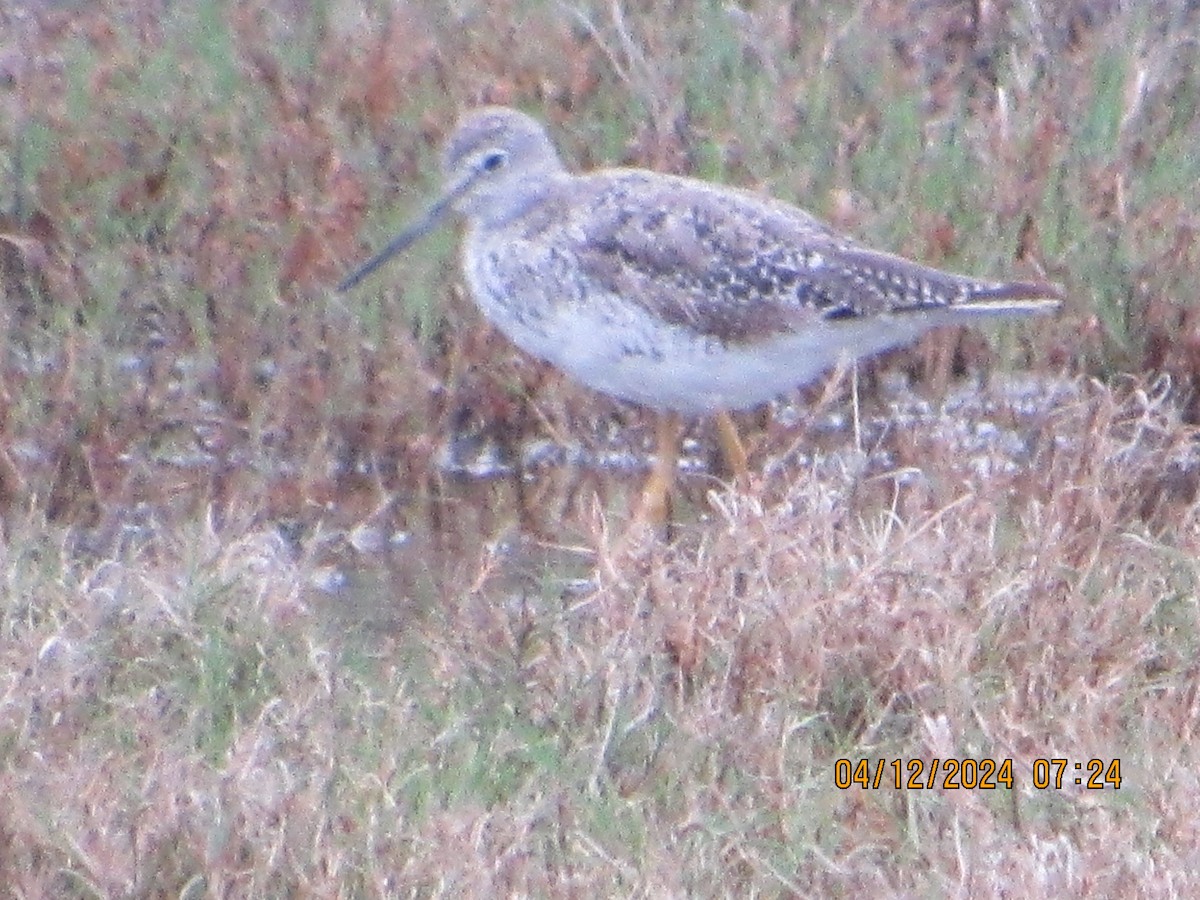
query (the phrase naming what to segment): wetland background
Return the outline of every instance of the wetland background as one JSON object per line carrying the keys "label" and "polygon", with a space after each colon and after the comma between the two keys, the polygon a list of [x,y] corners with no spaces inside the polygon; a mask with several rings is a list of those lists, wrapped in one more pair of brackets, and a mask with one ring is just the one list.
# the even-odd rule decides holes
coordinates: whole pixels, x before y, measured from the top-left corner
{"label": "wetland background", "polygon": [[[1187,895],[1197,892],[1197,457],[1200,8],[1186,1],[666,4],[269,2],[101,3],[20,3],[0,8],[0,323],[0,896],[754,895]],[[983,332],[946,331],[741,419],[762,484],[750,497],[723,488],[707,423],[693,426],[671,543],[647,539],[616,559],[610,551],[645,465],[653,423],[524,357],[485,324],[458,282],[455,230],[446,228],[346,297],[330,286],[433,196],[439,144],[461,109],[484,101],[517,105],[544,120],[572,166],[638,165],[741,185],[796,202],[869,243],[945,268],[999,277],[1044,272],[1070,296],[1062,317]],[[1013,759],[1012,790],[835,786],[838,760]],[[1122,785],[1034,787],[1035,759],[1121,760]]]}

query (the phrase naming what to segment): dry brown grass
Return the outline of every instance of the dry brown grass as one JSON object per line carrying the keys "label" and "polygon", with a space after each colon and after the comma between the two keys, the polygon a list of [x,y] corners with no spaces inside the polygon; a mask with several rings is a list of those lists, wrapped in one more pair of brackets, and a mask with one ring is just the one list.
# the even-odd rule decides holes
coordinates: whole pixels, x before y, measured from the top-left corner
{"label": "dry brown grass", "polygon": [[[350,637],[328,627],[330,601],[308,587],[316,572],[268,530],[238,523],[134,540],[114,556],[90,559],[66,542],[50,546],[38,521],[18,522],[5,549],[2,744],[0,863],[11,896],[516,894],[732,894],[1187,895],[1196,889],[1196,591],[1200,530],[1194,437],[1162,392],[1083,384],[1029,433],[1029,465],[982,475],[951,435],[914,427],[912,457],[891,473],[869,473],[849,450],[795,470],[774,500],[718,492],[714,522],[692,526],[671,548],[648,540],[589,592],[503,590],[492,557],[462,571],[441,600],[380,635]],[[834,760],[936,759],[1012,759],[1013,791],[836,789]],[[1121,759],[1121,789],[1034,788],[1034,759]]]}
{"label": "dry brown grass", "polygon": [[[1193,3],[886,1],[753,8],[481,4],[435,5],[106,3],[0,8],[0,280],[5,296],[0,376],[0,897],[590,895],[1188,896],[1197,893],[1197,495],[1196,147],[1200,132]],[[435,174],[432,152],[461,107],[488,100],[535,110],[580,167],[631,162],[758,187],[802,203],[872,243],[981,275],[1046,271],[1071,297],[1062,319],[991,337],[942,333],[864,373],[863,453],[846,427],[821,434],[824,410],[794,429],[767,415],[746,416],[765,478],[750,497],[692,477],[674,540],[614,549],[623,489],[610,472],[574,476],[560,494],[547,478],[462,487],[439,461],[454,445],[518,460],[532,438],[568,438],[584,451],[637,450],[645,418],[574,387],[491,333],[456,285],[449,230],[351,298],[332,298],[328,287],[416,205]],[[838,760],[1013,759],[1013,791],[837,789]],[[1034,788],[1034,759],[1122,760],[1121,789]],[[960,403],[956,375],[987,372],[999,361],[1071,376],[1022,400],[994,375],[980,402]],[[875,373],[901,371],[933,411],[885,410]],[[514,523],[594,557],[514,536]]]}
{"label": "dry brown grass", "polygon": [[[639,415],[572,387],[489,332],[455,284],[450,228],[349,299],[331,298],[329,286],[422,201],[436,175],[433,151],[462,107],[484,101],[518,103],[549,121],[567,156],[581,167],[626,162],[717,178],[795,199],[869,241],[938,264],[1002,276],[1044,270],[1070,293],[1068,315],[1019,345],[1009,336],[997,345],[1004,360],[1099,373],[1169,371],[1184,403],[1194,404],[1198,345],[1194,309],[1196,140],[1200,119],[1187,3],[1162,1],[1139,12],[1104,3],[898,3],[891,0],[733,12],[717,5],[664,17],[638,5],[548,8],[515,0],[460,10],[457,22],[427,4],[374,13],[351,3],[305,13],[284,0],[170,11],[110,0],[80,7],[45,5],[5,11],[0,57],[8,111],[0,124],[13,191],[0,214],[0,277],[7,299],[0,407],[0,504],[19,507],[32,497],[48,497],[51,519],[111,526],[131,505],[169,495],[185,513],[231,502],[303,519],[333,496],[358,495],[367,509],[381,501],[354,474],[369,470],[385,490],[420,491],[440,440],[461,429],[484,431],[511,457],[530,437],[571,435],[585,442],[605,423],[640,424]],[[940,334],[906,359],[915,377],[941,391],[951,371],[987,368],[995,359],[979,339]]]}

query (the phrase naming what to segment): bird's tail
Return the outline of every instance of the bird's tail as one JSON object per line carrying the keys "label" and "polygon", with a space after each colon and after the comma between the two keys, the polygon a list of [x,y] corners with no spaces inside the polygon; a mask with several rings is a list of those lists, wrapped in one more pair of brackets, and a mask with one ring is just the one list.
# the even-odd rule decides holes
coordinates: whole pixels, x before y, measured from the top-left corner
{"label": "bird's tail", "polygon": [[964,298],[953,306],[955,310],[963,315],[974,313],[984,316],[995,316],[1041,314],[1054,313],[1061,307],[1065,294],[1060,286],[1046,282],[1017,282],[980,282],[969,287]]}

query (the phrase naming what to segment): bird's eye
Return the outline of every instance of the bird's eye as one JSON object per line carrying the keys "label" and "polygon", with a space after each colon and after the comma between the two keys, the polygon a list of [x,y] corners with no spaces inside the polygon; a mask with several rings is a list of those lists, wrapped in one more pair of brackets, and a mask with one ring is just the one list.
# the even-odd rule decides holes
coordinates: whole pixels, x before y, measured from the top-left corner
{"label": "bird's eye", "polygon": [[483,158],[481,162],[481,167],[484,171],[493,172],[501,168],[508,161],[508,153],[502,150],[491,150]]}

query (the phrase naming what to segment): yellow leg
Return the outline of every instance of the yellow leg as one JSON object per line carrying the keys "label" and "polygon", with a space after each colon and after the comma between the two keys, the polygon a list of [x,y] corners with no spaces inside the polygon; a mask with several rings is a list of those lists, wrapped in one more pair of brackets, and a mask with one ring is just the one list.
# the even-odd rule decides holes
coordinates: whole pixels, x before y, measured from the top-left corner
{"label": "yellow leg", "polygon": [[719,442],[726,467],[733,476],[736,483],[744,489],[749,484],[750,474],[747,455],[733,420],[726,411],[717,412],[716,419]]}
{"label": "yellow leg", "polygon": [[673,412],[660,415],[656,424],[656,455],[652,472],[643,489],[638,508],[633,519],[634,526],[646,524],[659,528],[666,523],[670,504],[670,494],[673,488],[680,447],[682,424],[678,414]]}

